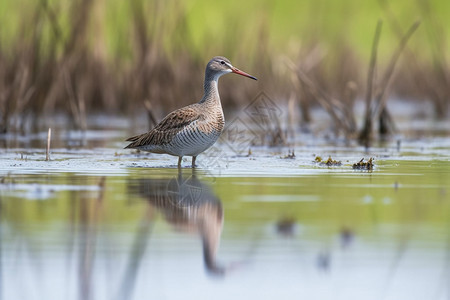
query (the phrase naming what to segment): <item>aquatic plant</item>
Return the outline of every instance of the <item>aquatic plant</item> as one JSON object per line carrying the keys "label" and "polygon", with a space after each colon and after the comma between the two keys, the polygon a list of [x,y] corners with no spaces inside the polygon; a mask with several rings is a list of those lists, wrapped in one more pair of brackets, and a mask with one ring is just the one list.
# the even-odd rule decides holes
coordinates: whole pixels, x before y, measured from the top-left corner
{"label": "aquatic plant", "polygon": [[365,162],[363,157],[359,162],[353,164],[352,167],[353,169],[362,170],[373,170],[374,165],[373,160],[372,156],[370,159]]}
{"label": "aquatic plant", "polygon": [[334,166],[340,166],[342,165],[341,161],[339,161],[332,159],[331,155],[327,160],[323,160],[320,156],[316,156],[314,161],[320,165],[325,165],[329,167]]}

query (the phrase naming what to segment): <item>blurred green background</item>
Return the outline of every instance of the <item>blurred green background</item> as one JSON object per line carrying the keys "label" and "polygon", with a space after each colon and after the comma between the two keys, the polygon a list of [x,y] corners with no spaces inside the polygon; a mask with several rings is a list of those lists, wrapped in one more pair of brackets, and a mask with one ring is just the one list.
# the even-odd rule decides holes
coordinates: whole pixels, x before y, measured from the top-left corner
{"label": "blurred green background", "polygon": [[102,0],[88,1],[48,0],[35,1],[25,0],[5,0],[0,3],[0,35],[2,51],[6,52],[28,35],[35,27],[39,27],[47,44],[51,42],[52,27],[50,18],[43,18],[32,24],[38,10],[47,5],[51,8],[64,38],[68,38],[71,26],[70,21],[78,12],[73,10],[81,5],[89,6],[88,14],[79,17],[84,19],[88,28],[88,35],[92,49],[101,50],[108,59],[129,59],[133,51],[133,23],[136,16],[133,7],[139,6],[148,26],[148,37],[164,46],[164,51],[170,53],[180,48],[188,50],[191,55],[207,61],[213,55],[223,54],[231,56],[237,53],[246,53],[249,58],[253,57],[261,45],[261,38],[267,38],[270,49],[280,53],[288,53],[301,45],[318,41],[331,48],[347,43],[359,55],[365,58],[369,57],[376,21],[381,18],[387,20],[380,46],[381,57],[391,53],[398,42],[397,30],[405,31],[416,20],[422,21],[422,26],[409,46],[427,59],[432,55],[434,43],[439,43],[448,50],[448,28],[450,28],[450,2],[441,0],[428,1],[424,0],[409,1],[405,0],[394,1],[380,0],[359,1],[355,0],[263,1],[221,1],[213,4],[209,1],[201,0],[169,1],[143,1],[139,0],[125,1]]}

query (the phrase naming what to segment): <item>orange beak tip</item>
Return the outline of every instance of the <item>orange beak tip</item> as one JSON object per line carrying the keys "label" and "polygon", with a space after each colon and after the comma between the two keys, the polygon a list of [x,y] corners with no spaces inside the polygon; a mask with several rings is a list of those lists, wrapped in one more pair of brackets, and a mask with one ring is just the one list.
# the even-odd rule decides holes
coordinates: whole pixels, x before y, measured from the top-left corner
{"label": "orange beak tip", "polygon": [[233,72],[240,75],[250,78],[254,80],[258,80],[257,78],[240,70],[235,68],[236,69],[232,69],[232,73]]}

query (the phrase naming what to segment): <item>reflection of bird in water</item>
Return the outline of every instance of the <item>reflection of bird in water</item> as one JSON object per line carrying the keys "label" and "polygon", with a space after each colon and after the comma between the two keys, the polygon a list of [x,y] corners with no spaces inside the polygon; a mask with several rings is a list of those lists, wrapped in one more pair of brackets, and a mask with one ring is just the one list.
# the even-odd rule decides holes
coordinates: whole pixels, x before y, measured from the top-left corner
{"label": "reflection of bird in water", "polygon": [[220,200],[212,192],[209,186],[200,181],[195,174],[195,170],[190,177],[183,176],[180,169],[177,176],[170,179],[142,179],[137,181],[138,187],[130,186],[136,188],[140,196],[145,198],[150,204],[161,212],[166,220],[178,230],[185,232],[195,233],[199,234],[202,240],[204,260],[207,270],[214,274],[223,274],[225,269],[217,265],[216,260],[216,254],[218,249],[223,223],[223,212]]}

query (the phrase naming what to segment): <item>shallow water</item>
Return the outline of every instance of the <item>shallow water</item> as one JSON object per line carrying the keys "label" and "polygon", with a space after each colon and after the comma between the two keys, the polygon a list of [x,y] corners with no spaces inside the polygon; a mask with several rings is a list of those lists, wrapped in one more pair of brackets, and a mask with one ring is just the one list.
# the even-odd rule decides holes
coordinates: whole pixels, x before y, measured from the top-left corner
{"label": "shallow water", "polygon": [[[37,135],[32,148],[18,138],[6,138],[7,147],[0,154],[0,299],[205,299],[417,299],[448,299],[450,295],[450,138],[445,136],[387,142],[370,149],[328,143],[326,139],[305,136],[295,147],[295,158],[286,158],[289,148],[252,147],[251,152],[235,153],[224,140],[217,144],[219,150],[198,157],[199,168],[194,172],[186,159],[180,172],[175,168],[176,158],[122,150],[125,133],[123,128],[88,132],[86,136],[71,132],[57,132],[50,161],[44,161],[45,132]],[[375,157],[375,168],[371,171],[356,171],[350,166],[364,157]],[[328,167],[313,162],[317,155],[342,160],[342,166]]]}

